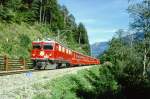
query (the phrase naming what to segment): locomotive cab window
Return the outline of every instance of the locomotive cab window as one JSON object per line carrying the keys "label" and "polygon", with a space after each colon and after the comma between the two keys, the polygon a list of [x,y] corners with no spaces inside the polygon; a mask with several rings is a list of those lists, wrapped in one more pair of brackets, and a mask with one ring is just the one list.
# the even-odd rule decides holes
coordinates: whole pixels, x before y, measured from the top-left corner
{"label": "locomotive cab window", "polygon": [[33,49],[41,49],[41,46],[39,44],[35,44],[34,46],[33,44]]}
{"label": "locomotive cab window", "polygon": [[48,50],[52,50],[53,48],[53,46],[51,45],[43,45],[43,49]]}

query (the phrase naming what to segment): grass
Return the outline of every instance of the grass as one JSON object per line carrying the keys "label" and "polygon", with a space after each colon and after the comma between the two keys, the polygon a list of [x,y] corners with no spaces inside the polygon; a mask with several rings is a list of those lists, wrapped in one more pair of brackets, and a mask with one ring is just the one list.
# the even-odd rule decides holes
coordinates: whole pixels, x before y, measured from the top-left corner
{"label": "grass", "polygon": [[[112,97],[112,99],[115,99],[115,94],[117,91],[119,87],[112,74],[111,73],[111,72],[107,66],[103,66],[97,65],[99,66],[93,66],[92,68],[78,71],[78,73],[76,74],[72,74],[66,75],[62,77],[54,79],[54,80],[49,82],[39,87],[41,87],[46,90],[49,90],[49,95],[45,93],[41,93],[34,96],[33,95],[33,99],[49,99],[47,98],[56,99],[96,99],[100,98],[107,99],[108,97]],[[42,97],[39,97],[40,96]]]}
{"label": "grass", "polygon": [[13,57],[17,57],[15,56],[22,57],[28,57],[30,55],[31,43],[33,40],[37,40],[39,37],[43,37],[43,34],[37,29],[38,25],[37,23],[37,25],[29,26],[29,25],[24,23],[18,24],[12,23],[14,24],[0,23],[0,37],[1,37],[0,41],[1,45],[0,43],[0,49],[1,55],[7,55]]}
{"label": "grass", "polygon": [[[32,26],[26,23],[22,23],[18,24],[14,23],[4,23],[0,22],[0,38],[1,36],[0,43],[0,54],[2,55],[6,55],[15,58],[19,57],[23,57],[27,58],[30,57],[30,53],[32,48],[31,45],[32,41],[43,40],[46,38],[50,38],[55,40],[57,37],[57,33],[52,32],[52,30],[47,26],[36,23],[32,25]],[[68,40],[65,38],[65,34],[64,37],[60,37],[62,38],[56,41],[62,42],[62,44],[64,44],[68,47],[77,51],[84,53],[86,53],[82,50],[84,49],[80,49],[80,46],[73,40],[74,38]]]}

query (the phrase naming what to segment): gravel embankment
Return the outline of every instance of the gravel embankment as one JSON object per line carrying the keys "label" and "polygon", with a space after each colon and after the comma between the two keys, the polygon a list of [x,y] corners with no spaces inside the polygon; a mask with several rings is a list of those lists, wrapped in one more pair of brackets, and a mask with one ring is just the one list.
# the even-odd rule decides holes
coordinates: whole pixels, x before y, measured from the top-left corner
{"label": "gravel embankment", "polygon": [[34,95],[40,92],[45,91],[47,90],[45,90],[39,89],[34,86],[36,84],[43,84],[50,80],[63,75],[71,73],[76,73],[78,70],[85,69],[92,67],[93,66],[85,66],[83,67],[79,67],[69,68],[53,70],[46,71],[32,72],[25,73],[21,74],[10,75],[4,76],[0,76],[0,99],[31,99],[33,95]]}

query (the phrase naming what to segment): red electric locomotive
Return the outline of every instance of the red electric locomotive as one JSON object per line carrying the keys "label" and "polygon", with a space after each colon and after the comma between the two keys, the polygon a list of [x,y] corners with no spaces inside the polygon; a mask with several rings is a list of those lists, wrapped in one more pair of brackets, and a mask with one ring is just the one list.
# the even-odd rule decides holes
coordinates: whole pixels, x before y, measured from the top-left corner
{"label": "red electric locomotive", "polygon": [[32,48],[31,58],[33,62],[34,68],[37,69],[54,69],[59,68],[64,66],[68,67],[71,66],[88,65],[93,65],[100,64],[99,60],[95,58],[81,54],[82,53],[77,52],[65,47],[61,44],[55,41],[34,41],[33,43],[32,41],[33,50]]}

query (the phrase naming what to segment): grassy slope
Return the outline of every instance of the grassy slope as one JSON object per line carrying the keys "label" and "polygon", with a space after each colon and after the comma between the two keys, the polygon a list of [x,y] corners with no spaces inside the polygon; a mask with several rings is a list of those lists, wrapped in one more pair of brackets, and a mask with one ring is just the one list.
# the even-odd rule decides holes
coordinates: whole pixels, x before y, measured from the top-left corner
{"label": "grassy slope", "polygon": [[70,99],[75,99],[79,98],[88,99],[97,99],[102,98],[104,99],[110,97],[115,98],[115,93],[118,89],[119,87],[113,76],[107,66],[106,67],[102,67],[98,65],[99,66],[94,66],[94,67],[90,69],[84,70],[79,71],[77,74],[67,75],[60,78],[58,78],[52,81],[47,83],[47,84],[41,86],[39,86],[43,88],[41,89],[49,90],[48,92],[44,92],[34,96],[33,99]]}
{"label": "grassy slope", "polygon": [[[1,36],[0,43],[1,43],[0,46],[0,51],[3,56],[5,54],[13,57],[20,56],[27,57],[29,56],[29,52],[28,54],[31,45],[31,41],[37,39],[38,37],[42,37],[42,35],[38,29],[38,26],[34,25],[36,26],[30,26],[24,23],[20,24],[21,25],[17,24],[14,24],[0,23],[0,38]],[[25,43],[21,41],[24,41],[20,39],[25,39],[23,35],[25,35],[26,39],[27,37],[29,42],[27,42],[26,46],[22,47],[24,46],[20,43]]]}
{"label": "grassy slope", "polygon": [[[3,55],[7,55],[11,57],[28,57],[30,56],[31,46],[31,42],[38,39],[43,40],[43,38],[56,38],[56,34],[51,32],[52,31],[48,28],[50,27],[46,27],[39,24],[33,24],[32,26],[28,24],[24,23],[19,24],[11,23],[13,24],[3,23],[0,22],[0,35],[1,39],[0,40],[0,54]],[[73,40],[69,40],[67,41],[64,37],[57,41],[62,42],[62,44],[68,46],[70,48],[83,53],[85,52],[81,49],[79,49],[79,45],[74,42]]]}

